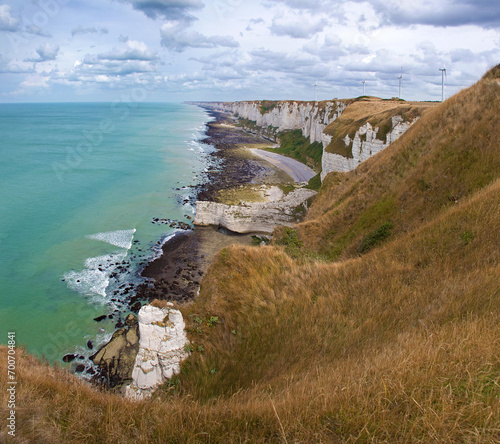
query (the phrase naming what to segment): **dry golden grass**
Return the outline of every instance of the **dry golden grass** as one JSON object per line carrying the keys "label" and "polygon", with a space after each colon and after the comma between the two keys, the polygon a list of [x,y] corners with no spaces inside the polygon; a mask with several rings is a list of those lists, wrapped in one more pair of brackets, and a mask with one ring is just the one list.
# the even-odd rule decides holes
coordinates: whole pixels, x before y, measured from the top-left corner
{"label": "dry golden grass", "polygon": [[394,225],[393,234],[406,233],[480,189],[500,176],[500,128],[497,111],[500,107],[500,85],[495,82],[482,81],[472,87],[449,99],[443,105],[430,110],[396,142],[382,152],[366,161],[352,173],[333,173],[328,176],[315,203],[308,213],[307,222],[300,226],[299,233],[307,246],[333,259],[355,256],[361,239],[384,222],[389,221]]}
{"label": "dry golden grass", "polygon": [[[287,256],[285,247],[229,247],[218,253],[203,282],[199,299],[183,309],[194,353],[183,365],[181,375],[160,389],[152,401],[130,402],[112,394],[100,393],[65,372],[39,363],[32,356],[18,357],[18,442],[55,443],[109,443],[113,442],[164,443],[299,443],[432,443],[499,443],[500,439],[500,200],[498,117],[498,83],[488,78],[426,115],[401,141],[349,174],[331,175],[300,231],[305,246],[294,245],[299,259]],[[362,256],[355,252],[359,239],[388,218],[394,223],[394,234]],[[315,261],[304,251],[313,247],[326,255],[338,246],[342,261]],[[2,348],[0,366],[6,366],[6,348]],[[457,187],[462,187],[459,199],[451,200]],[[471,155],[479,161],[465,162]],[[6,406],[4,391],[0,405]]]}

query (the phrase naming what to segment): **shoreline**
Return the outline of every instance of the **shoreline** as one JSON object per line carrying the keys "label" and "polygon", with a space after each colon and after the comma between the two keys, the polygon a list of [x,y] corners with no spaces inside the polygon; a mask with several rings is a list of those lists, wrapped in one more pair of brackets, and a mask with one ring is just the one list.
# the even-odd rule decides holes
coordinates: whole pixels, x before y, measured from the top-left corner
{"label": "shoreline", "polygon": [[[151,302],[155,299],[177,302],[188,302],[198,295],[201,280],[216,253],[222,248],[236,243],[250,246],[252,233],[244,234],[233,233],[213,226],[206,227],[194,226],[192,229],[175,233],[173,237],[163,245],[160,256],[147,264],[140,275],[153,280],[149,286],[140,288],[134,299]],[[248,154],[246,149],[242,151],[241,146],[261,146],[269,143],[265,139],[248,133],[233,125],[234,121],[228,114],[211,110],[207,110],[209,116],[215,119],[208,122],[204,138],[200,142],[214,146],[207,175],[208,181],[195,187],[194,192],[194,200],[208,200],[218,202],[221,198],[220,193],[224,190],[270,181],[280,183],[286,180],[281,174],[281,170],[268,162]]]}
{"label": "shoreline", "polygon": [[[244,234],[237,234],[216,226],[195,226],[188,230],[180,230],[162,245],[160,255],[148,262],[139,274],[149,281],[136,287],[136,294],[128,298],[129,310],[122,313],[125,321],[117,324],[110,340],[102,345],[89,359],[94,363],[97,372],[90,378],[90,382],[101,387],[118,388],[131,379],[129,375],[135,361],[135,354],[130,351],[138,346],[138,333],[137,314],[141,307],[156,300],[184,304],[191,302],[199,293],[201,281],[213,258],[223,248],[234,244],[251,245],[253,232]],[[258,136],[253,135],[234,125],[234,119],[227,114],[207,109],[208,115],[215,119],[208,122],[204,138],[198,141],[216,148],[210,153],[211,158],[207,167],[206,182],[193,186],[193,192],[189,200],[192,205],[199,200],[221,201],[221,191],[252,185],[289,183],[294,180],[276,166],[250,153],[247,148],[269,145],[268,141]],[[123,339],[130,336],[134,337],[134,344]]]}

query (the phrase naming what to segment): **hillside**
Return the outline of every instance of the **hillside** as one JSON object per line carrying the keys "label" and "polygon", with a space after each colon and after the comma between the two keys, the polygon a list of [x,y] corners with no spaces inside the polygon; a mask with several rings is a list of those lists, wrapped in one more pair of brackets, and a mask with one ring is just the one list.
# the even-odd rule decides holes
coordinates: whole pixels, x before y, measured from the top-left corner
{"label": "hillside", "polygon": [[[18,362],[18,432],[22,442],[264,442],[434,442],[445,443],[468,442],[497,443],[500,438],[500,214],[500,65],[487,73],[477,84],[424,113],[403,136],[353,171],[327,175],[305,221],[295,228],[276,229],[273,245],[258,247],[233,246],[219,252],[202,283],[201,293],[192,305],[183,307],[193,355],[183,364],[181,374],[164,386],[153,400],[134,403],[108,393],[99,393],[72,377],[24,355]],[[6,353],[1,354],[2,366],[6,367]]]}

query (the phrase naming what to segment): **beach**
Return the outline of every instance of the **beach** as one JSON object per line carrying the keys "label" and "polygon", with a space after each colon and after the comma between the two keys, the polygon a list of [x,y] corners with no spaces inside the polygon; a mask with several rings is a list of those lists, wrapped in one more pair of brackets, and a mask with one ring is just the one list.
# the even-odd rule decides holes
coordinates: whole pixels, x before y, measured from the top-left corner
{"label": "beach", "polygon": [[[139,287],[136,295],[130,298],[130,307],[139,301],[150,302],[156,299],[187,303],[197,295],[200,283],[215,254],[223,248],[233,244],[251,245],[252,241],[252,234],[241,234],[233,233],[218,227],[206,227],[194,226],[191,230],[178,232],[162,246],[161,256],[148,264],[142,272],[142,276],[151,280],[149,284],[145,284]],[[207,124],[206,137],[201,141],[216,148],[211,154],[210,165],[207,173],[208,181],[196,187],[191,200],[208,200],[217,202],[221,200],[221,191],[235,189],[250,184],[255,185],[289,183],[293,181],[291,177],[276,166],[252,154],[249,148],[271,146],[271,142],[246,132],[242,128],[235,126],[236,122],[230,115],[210,110],[210,115],[215,119]]]}

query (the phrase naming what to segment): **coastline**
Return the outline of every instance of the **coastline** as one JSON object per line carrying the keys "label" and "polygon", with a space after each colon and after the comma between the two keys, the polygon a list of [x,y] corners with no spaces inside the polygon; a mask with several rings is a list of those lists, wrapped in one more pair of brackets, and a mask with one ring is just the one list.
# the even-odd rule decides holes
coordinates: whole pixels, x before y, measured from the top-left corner
{"label": "coastline", "polygon": [[[198,294],[200,282],[214,256],[220,249],[233,244],[251,245],[251,234],[236,234],[214,226],[206,227],[195,226],[190,230],[177,233],[163,245],[161,254],[144,268],[141,275],[152,280],[149,286],[142,286],[133,300],[151,302],[156,299],[182,303],[191,301]],[[251,135],[240,128],[234,126],[235,121],[227,114],[207,109],[209,115],[215,119],[207,123],[206,137],[200,141],[215,147],[207,174],[208,181],[194,188],[193,201],[202,200],[220,201],[220,192],[250,184],[260,184],[266,182],[280,183],[287,180],[287,175],[283,176],[282,172],[276,167],[263,160],[250,155],[245,147],[268,145],[268,141],[257,136]]]}
{"label": "coastline", "polygon": [[[170,303],[185,304],[191,302],[198,295],[201,281],[213,258],[223,248],[234,244],[251,245],[253,232],[238,234],[217,226],[194,226],[188,230],[184,229],[177,232],[162,245],[160,254],[146,265],[139,274],[149,281],[136,287],[136,294],[128,298],[129,310],[122,313],[125,321],[116,324],[116,329],[109,341],[101,346],[89,359],[93,362],[97,371],[89,380],[100,387],[119,388],[129,380],[135,359],[135,353],[130,350],[138,350],[139,343],[137,314],[143,306],[156,300]],[[204,182],[193,187],[193,192],[189,199],[191,206],[201,199],[220,203],[224,198],[224,193],[230,190],[240,190],[247,186],[259,186],[265,184],[286,184],[293,183],[293,179],[278,167],[255,155],[248,148],[269,146],[269,141],[246,132],[242,128],[235,126],[236,120],[227,114],[211,110],[207,110],[210,117],[215,118],[206,124],[207,128],[204,138],[198,141],[216,148],[210,153],[210,159]]]}

